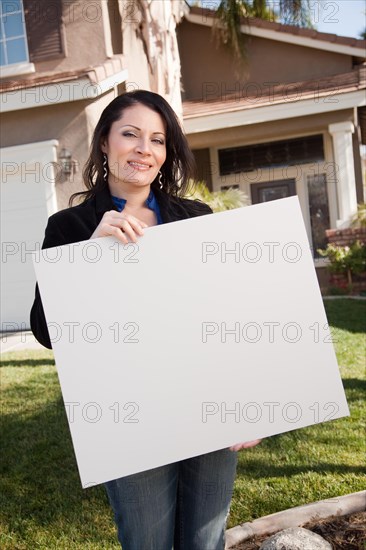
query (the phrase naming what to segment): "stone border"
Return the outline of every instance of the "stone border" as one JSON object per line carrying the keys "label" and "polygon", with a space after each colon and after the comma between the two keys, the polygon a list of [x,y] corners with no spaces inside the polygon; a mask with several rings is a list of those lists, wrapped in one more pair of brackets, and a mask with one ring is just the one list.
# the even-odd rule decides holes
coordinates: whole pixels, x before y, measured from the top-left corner
{"label": "stone border", "polygon": [[278,531],[291,527],[297,527],[314,519],[323,519],[333,515],[339,515],[341,516],[362,511],[366,509],[366,490],[350,494],[316,502],[282,511],[257,519],[252,522],[247,522],[226,531],[226,544],[225,548],[229,549],[238,544],[253,536],[270,535]]}

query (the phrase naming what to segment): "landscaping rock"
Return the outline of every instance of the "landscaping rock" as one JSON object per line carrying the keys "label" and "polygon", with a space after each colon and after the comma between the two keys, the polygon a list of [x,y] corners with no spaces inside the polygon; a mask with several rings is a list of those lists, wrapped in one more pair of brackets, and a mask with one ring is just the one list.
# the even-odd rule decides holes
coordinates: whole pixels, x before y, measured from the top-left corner
{"label": "landscaping rock", "polygon": [[332,546],[324,539],[320,536],[304,528],[289,528],[277,533],[264,541],[259,550],[332,550]]}

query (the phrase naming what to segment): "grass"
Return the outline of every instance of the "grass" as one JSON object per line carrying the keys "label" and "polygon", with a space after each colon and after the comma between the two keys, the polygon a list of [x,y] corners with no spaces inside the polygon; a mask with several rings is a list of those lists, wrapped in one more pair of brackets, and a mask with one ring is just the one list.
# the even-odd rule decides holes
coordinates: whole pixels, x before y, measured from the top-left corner
{"label": "grass", "polygon": [[[0,545],[4,550],[53,549],[98,550],[118,548],[112,514],[103,487],[95,487],[85,490],[81,488],[52,353],[45,351],[11,352],[2,356],[2,432]],[[350,417],[269,438],[256,448],[243,451],[239,454],[238,474],[235,486],[228,527],[283,509],[364,489],[363,457],[365,452],[364,432],[365,408],[362,399],[365,386],[364,363],[365,357],[364,344],[366,301],[342,299],[325,303],[329,321],[333,328],[336,350],[351,412]]]}
{"label": "grass", "polygon": [[365,417],[364,390],[366,386],[365,363],[366,301],[344,299],[324,302],[326,309],[329,323],[332,327],[332,335],[350,410],[351,416],[269,438],[256,448],[240,454],[238,471],[230,517],[231,526],[288,508],[319,500],[323,500],[364,489]]}

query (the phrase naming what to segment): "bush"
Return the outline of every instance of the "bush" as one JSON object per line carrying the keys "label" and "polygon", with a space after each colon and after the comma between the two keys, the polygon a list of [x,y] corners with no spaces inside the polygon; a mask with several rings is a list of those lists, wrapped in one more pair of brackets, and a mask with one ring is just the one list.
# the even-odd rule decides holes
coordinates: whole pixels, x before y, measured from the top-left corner
{"label": "bush", "polygon": [[219,191],[210,191],[204,182],[191,181],[189,189],[186,196],[187,198],[192,199],[201,200],[210,206],[214,212],[218,212],[242,207],[249,205],[249,200],[246,194],[242,190],[231,188]]}
{"label": "bush", "polygon": [[348,284],[352,286],[352,276],[366,272],[366,248],[364,244],[357,240],[349,246],[337,246],[333,244],[328,244],[325,250],[317,249],[320,255],[329,259],[330,263],[328,267],[331,273],[339,274],[343,274],[347,276]]}

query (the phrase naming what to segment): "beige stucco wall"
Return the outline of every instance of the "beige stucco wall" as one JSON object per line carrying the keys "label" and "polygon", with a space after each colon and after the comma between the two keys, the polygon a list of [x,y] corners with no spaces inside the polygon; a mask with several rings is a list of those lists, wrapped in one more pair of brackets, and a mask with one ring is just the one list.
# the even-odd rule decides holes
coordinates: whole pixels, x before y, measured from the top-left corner
{"label": "beige stucco wall", "polygon": [[131,91],[135,89],[150,89],[150,82],[149,73],[150,71],[145,53],[144,52],[143,45],[141,41],[137,39],[134,27],[130,24],[125,23],[123,27],[123,49],[125,62],[125,66],[128,72],[128,81],[126,84],[127,91]]}
{"label": "beige stucco wall", "polygon": [[[215,43],[212,39],[211,28],[203,25],[194,24],[185,20],[177,27],[179,49],[181,58],[182,76],[184,92],[183,99],[194,99],[219,97],[241,89],[248,82],[260,85],[264,83],[286,83],[304,80],[311,80],[350,71],[352,67],[352,57],[344,55],[252,36],[247,38],[247,48],[248,56],[247,75],[242,71],[238,76],[234,75],[237,67],[234,63],[232,54],[223,48],[216,49]],[[211,84],[208,97],[205,83],[215,83],[217,90]]]}

